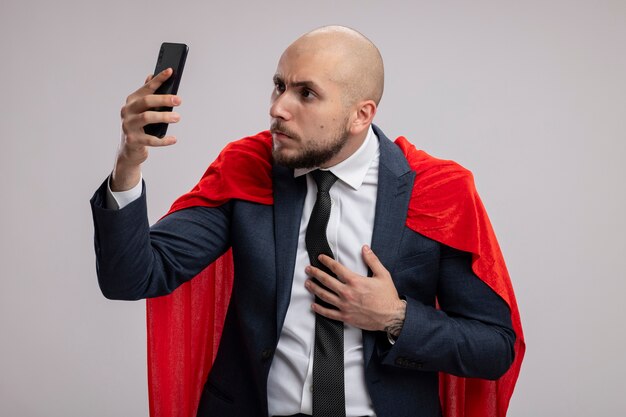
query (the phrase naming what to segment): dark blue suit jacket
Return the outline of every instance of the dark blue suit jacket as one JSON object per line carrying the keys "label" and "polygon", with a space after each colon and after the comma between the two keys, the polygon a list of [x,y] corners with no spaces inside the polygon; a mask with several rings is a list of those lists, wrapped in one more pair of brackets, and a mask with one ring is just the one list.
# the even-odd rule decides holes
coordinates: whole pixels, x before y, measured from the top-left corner
{"label": "dark blue suit jacket", "polygon": [[[198,416],[216,416],[267,417],[267,377],[290,299],[299,227],[306,190],[305,178],[294,178],[292,170],[274,165],[273,172],[274,206],[235,200],[216,208],[196,207],[175,212],[149,227],[146,211],[145,186],[142,197],[121,210],[107,210],[104,205],[106,188],[105,182],[91,200],[94,219],[98,277],[102,291],[107,298],[131,300],[166,295],[201,270],[232,246],[235,268],[234,288],[218,353],[202,395]],[[471,271],[471,255],[448,247],[410,230],[405,224],[414,176],[402,152],[376,128],[380,144],[380,161],[377,203],[371,247],[392,276],[399,294],[407,300],[407,311],[403,330],[395,345],[391,346],[383,332],[363,331],[364,359],[366,384],[378,417],[439,416],[441,412],[438,395],[438,371],[460,376],[496,379],[512,364],[514,336],[507,304]],[[441,310],[434,308],[437,296]]]}

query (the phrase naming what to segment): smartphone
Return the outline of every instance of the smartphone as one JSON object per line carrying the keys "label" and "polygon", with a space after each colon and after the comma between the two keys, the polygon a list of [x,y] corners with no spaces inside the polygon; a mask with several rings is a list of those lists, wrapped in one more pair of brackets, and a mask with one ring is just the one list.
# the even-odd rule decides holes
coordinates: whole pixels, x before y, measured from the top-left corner
{"label": "smartphone", "polygon": [[[178,90],[188,52],[188,47],[186,44],[174,43],[162,43],[159,53],[154,73],[155,76],[162,71],[168,68],[173,68],[173,73],[155,92],[155,94],[176,94]],[[144,126],[144,133],[162,138],[166,135],[168,123],[156,123]],[[152,110],[172,112],[173,107],[159,107]]]}

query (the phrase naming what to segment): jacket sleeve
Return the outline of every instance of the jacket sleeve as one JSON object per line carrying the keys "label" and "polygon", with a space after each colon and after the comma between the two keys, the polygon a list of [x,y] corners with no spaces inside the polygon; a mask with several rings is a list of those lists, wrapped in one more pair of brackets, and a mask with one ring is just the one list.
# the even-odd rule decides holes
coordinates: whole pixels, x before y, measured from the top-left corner
{"label": "jacket sleeve", "polygon": [[441,244],[437,290],[438,308],[406,295],[407,307],[404,325],[397,341],[386,353],[383,364],[421,371],[443,372],[464,377],[491,379],[497,379],[509,369],[514,357],[515,334],[512,327],[510,310],[506,302],[473,273],[471,266],[471,254]]}
{"label": "jacket sleeve", "polygon": [[107,209],[105,203],[107,182],[105,181],[90,200],[95,230],[94,239],[98,280],[101,290],[106,297],[111,299],[132,300],[161,296],[170,293],[180,285],[196,275],[228,249],[230,245],[229,240],[230,205],[228,203],[218,207],[194,207],[174,212],[163,218],[150,228],[148,221],[146,199],[146,188],[144,183],[141,197],[119,210]]}

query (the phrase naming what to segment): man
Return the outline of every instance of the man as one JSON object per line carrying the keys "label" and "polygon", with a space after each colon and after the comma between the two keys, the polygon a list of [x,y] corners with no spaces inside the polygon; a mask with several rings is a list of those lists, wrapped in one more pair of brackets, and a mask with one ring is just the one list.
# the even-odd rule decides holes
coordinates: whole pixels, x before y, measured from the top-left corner
{"label": "man", "polygon": [[[383,63],[377,48],[359,32],[334,25],[309,32],[290,45],[281,56],[276,70],[270,110],[271,130],[228,145],[193,191],[176,202],[171,213],[149,229],[140,170],[151,146],[170,146],[177,141],[172,137],[160,139],[144,134],[143,125],[156,122],[175,123],[181,118],[175,112],[152,112],[155,107],[180,105],[180,98],[152,94],[172,74],[169,69],[157,75],[129,97],[121,112],[123,136],[113,173],[93,197],[99,283],[107,298],[136,299],[169,294],[231,248],[234,266],[234,282],[218,353],[201,395],[197,416],[441,416],[438,372],[497,381],[516,361],[508,396],[519,370],[521,329],[508,279],[491,232],[472,188],[470,174],[455,164],[430,158],[401,139],[392,144],[372,122],[383,91]],[[467,213],[475,217],[472,234],[465,234]],[[502,416],[508,397],[495,407]],[[468,210],[468,200],[478,208]]]}

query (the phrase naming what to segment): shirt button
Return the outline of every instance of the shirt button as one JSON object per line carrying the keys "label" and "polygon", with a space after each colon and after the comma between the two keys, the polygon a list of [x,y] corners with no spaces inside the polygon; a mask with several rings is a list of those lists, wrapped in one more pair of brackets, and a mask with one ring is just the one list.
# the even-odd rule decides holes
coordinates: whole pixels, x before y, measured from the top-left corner
{"label": "shirt button", "polygon": [[310,385],[309,387],[309,391],[312,392],[313,392],[313,385]]}

